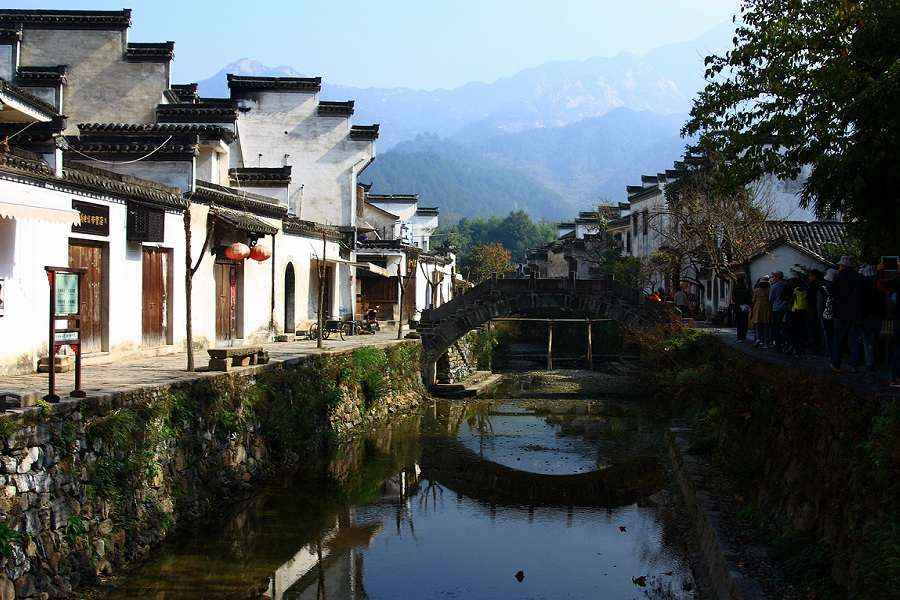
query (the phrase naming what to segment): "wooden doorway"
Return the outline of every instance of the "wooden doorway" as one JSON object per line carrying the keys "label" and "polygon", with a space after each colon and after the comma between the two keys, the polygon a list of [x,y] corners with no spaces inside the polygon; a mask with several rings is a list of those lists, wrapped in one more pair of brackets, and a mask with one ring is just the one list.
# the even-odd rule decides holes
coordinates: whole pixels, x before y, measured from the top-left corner
{"label": "wooden doorway", "polygon": [[81,352],[84,354],[104,351],[104,330],[105,300],[103,244],[89,241],[70,239],[69,246],[69,266],[87,269],[82,279],[80,302],[81,326]]}
{"label": "wooden doorway", "polygon": [[239,335],[239,303],[241,292],[241,273],[238,265],[234,263],[216,263],[215,268],[216,302],[216,340],[220,341],[237,339]]}
{"label": "wooden doorway", "polygon": [[295,333],[295,298],[296,294],[295,275],[294,268],[292,263],[288,263],[285,270],[284,283],[284,333]]}
{"label": "wooden doorway", "polygon": [[144,346],[149,347],[165,345],[171,343],[169,324],[171,320],[171,300],[168,291],[170,287],[171,250],[149,247],[144,247],[142,253],[143,281],[142,290],[143,294],[142,319],[142,342]]}

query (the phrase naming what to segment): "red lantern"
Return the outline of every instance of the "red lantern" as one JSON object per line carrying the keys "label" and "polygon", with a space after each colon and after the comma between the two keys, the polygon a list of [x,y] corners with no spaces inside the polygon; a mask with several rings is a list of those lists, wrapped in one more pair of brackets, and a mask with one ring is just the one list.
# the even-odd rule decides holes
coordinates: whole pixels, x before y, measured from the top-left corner
{"label": "red lantern", "polygon": [[230,259],[238,261],[242,260],[248,257],[251,251],[247,245],[239,242],[236,242],[227,247],[224,254]]}
{"label": "red lantern", "polygon": [[250,258],[260,262],[268,259],[271,255],[271,251],[269,247],[263,244],[257,244],[250,249],[249,254]]}

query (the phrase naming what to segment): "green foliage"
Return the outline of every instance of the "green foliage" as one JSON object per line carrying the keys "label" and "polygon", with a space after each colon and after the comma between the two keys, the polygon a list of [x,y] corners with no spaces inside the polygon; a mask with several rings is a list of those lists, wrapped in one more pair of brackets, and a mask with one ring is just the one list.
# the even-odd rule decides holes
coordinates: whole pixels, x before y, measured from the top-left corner
{"label": "green foliage", "polygon": [[4,417],[0,417],[0,440],[6,440],[20,429],[20,426],[15,423],[11,418]]}
{"label": "green foliage", "polygon": [[88,441],[100,440],[114,450],[122,452],[129,450],[133,447],[136,438],[143,430],[143,425],[138,418],[137,409],[132,407],[125,407],[113,411],[106,417],[90,423],[87,428]]}
{"label": "green foliage", "polygon": [[369,346],[365,346],[356,349],[353,353],[353,364],[365,410],[368,410],[373,404],[384,396],[387,390],[386,373],[387,358],[383,350]]}
{"label": "green foliage", "polygon": [[[376,189],[413,191],[441,208],[441,218],[452,220],[462,217],[485,217],[523,208],[532,213],[541,216],[553,210],[552,218],[562,217],[558,207],[566,206],[564,198],[519,169],[487,164],[472,157],[473,151],[443,139],[430,147],[406,151],[395,149],[379,156],[379,160],[366,169],[366,176],[372,177]],[[460,150],[455,156],[447,156],[455,150]]]}
{"label": "green foliage", "polygon": [[128,507],[127,500],[132,496],[131,479],[131,473],[124,462],[104,456],[98,459],[93,468],[93,484],[99,493],[99,496],[112,502],[115,507]]}
{"label": "green foliage", "polygon": [[41,417],[45,418],[49,417],[52,412],[52,406],[47,400],[40,399],[35,402],[34,406],[40,408]]}
{"label": "green foliage", "polygon": [[85,538],[86,530],[84,522],[78,515],[73,515],[68,518],[65,528],[65,536],[70,545],[74,545]]}
{"label": "green foliage", "polygon": [[495,351],[499,344],[501,325],[498,324],[489,328],[482,328],[478,330],[469,332],[465,337],[467,343],[471,349],[477,365],[478,369],[490,370],[493,362]]}
{"label": "green foliage", "polygon": [[855,221],[867,246],[900,247],[900,205],[896,201],[892,183],[882,174],[894,171],[900,160],[900,142],[896,135],[900,121],[900,5],[896,1],[826,0],[799,2],[792,0],[743,0],[742,23],[736,30],[735,48],[725,55],[706,58],[708,84],[697,100],[683,134],[701,133],[701,144],[718,155],[731,157],[722,167],[725,184],[741,186],[769,172],[784,180],[797,177],[805,166],[812,165],[812,172],[803,187],[802,205],[813,206],[821,217],[840,213]]}
{"label": "green foliage", "polygon": [[485,245],[478,243],[468,253],[464,254],[465,267],[461,267],[467,280],[476,284],[491,278],[495,274],[502,276],[513,272],[514,268],[511,262],[511,253],[501,245],[496,243]]}
{"label": "green foliage", "polygon": [[523,258],[527,249],[534,248],[556,240],[557,230],[554,224],[545,222],[535,223],[523,209],[511,212],[505,217],[493,216],[487,219],[479,217],[462,219],[454,225],[447,227],[440,227],[435,233],[438,238],[455,245],[459,249],[461,270],[471,267],[469,254],[478,246],[487,246],[498,244],[510,251],[512,258],[519,259]]}
{"label": "green foliage", "polygon": [[13,557],[13,549],[14,545],[20,542],[20,534],[12,528],[6,520],[0,521],[0,555],[7,560],[11,560]]}

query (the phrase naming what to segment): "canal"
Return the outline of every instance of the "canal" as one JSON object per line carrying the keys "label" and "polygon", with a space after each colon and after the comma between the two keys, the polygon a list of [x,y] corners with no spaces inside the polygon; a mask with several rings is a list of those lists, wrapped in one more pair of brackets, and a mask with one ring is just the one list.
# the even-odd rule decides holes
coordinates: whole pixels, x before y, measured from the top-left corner
{"label": "canal", "polygon": [[325,457],[265,486],[249,500],[205,520],[166,542],[151,561],[126,576],[108,597],[118,599],[344,599],[451,598],[480,599],[526,598],[685,599],[697,596],[668,485],[661,442],[662,427],[637,378],[612,372],[547,371],[519,374],[508,379],[489,398],[465,401],[434,401],[421,412],[358,436]]}

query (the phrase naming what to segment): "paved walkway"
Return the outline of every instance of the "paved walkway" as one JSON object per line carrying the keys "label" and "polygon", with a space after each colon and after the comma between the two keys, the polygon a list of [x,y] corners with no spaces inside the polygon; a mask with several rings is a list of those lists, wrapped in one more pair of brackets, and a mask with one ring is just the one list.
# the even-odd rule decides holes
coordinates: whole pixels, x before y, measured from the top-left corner
{"label": "paved walkway", "polygon": [[743,343],[738,343],[735,328],[709,326],[697,324],[698,328],[705,329],[730,346],[749,355],[788,368],[823,377],[835,382],[852,388],[865,397],[881,400],[900,398],[900,389],[889,387],[891,372],[888,364],[878,363],[873,371],[867,371],[863,366],[858,373],[850,373],[846,354],[844,358],[844,372],[837,374],[831,372],[824,350],[818,354],[806,354],[800,357],[788,356],[773,349],[756,348],[751,336]]}
{"label": "paved walkway", "polygon": [[[121,359],[110,362],[107,355],[86,357],[82,367],[82,388],[89,397],[142,389],[222,374],[218,371],[209,372],[207,368],[209,357],[206,350],[195,352],[195,372],[186,372],[187,352],[178,352],[155,357]],[[319,353],[334,353],[361,346],[386,346],[397,342],[397,330],[350,336],[343,340],[335,336],[323,341],[323,349],[318,349],[316,340],[301,340],[260,344],[269,352],[270,363],[282,362]],[[32,405],[49,392],[49,373],[34,373],[18,375],[0,376],[0,394],[6,393],[23,400],[26,406]],[[64,400],[74,388],[75,368],[70,371],[56,374],[56,393]],[[254,367],[232,367],[234,372]]]}

